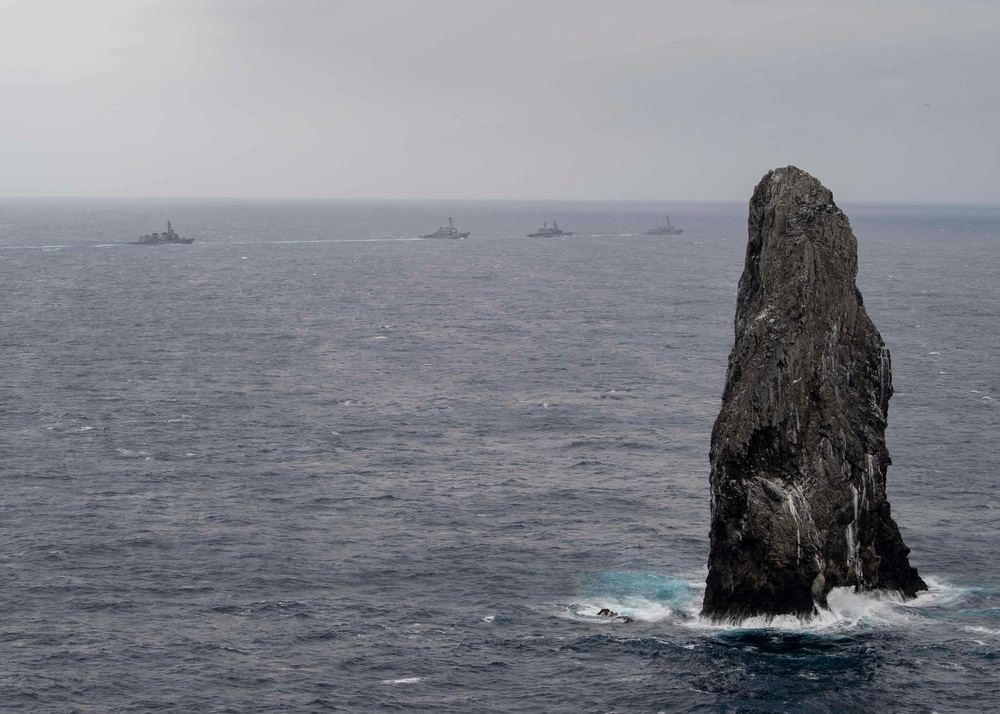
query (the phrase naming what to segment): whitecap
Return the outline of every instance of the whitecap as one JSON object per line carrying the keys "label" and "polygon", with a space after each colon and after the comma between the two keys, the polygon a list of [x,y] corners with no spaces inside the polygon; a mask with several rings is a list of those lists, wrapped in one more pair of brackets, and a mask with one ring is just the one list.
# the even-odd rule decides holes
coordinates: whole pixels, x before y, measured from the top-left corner
{"label": "whitecap", "polygon": [[420,682],[422,678],[420,677],[409,677],[406,678],[382,680],[382,684],[387,685],[397,685],[414,684]]}
{"label": "whitecap", "polygon": [[962,630],[970,633],[1000,636],[1000,630],[987,628],[982,626],[966,626],[962,628]]}
{"label": "whitecap", "polygon": [[149,452],[140,450],[131,450],[124,448],[116,448],[116,452],[125,457],[134,458],[143,458],[149,461]]}

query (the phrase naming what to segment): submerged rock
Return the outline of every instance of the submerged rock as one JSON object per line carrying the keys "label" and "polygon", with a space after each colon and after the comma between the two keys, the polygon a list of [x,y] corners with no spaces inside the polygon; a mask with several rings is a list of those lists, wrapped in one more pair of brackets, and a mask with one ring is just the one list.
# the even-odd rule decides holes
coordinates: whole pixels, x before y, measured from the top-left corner
{"label": "submerged rock", "polygon": [[711,553],[702,616],[718,621],[734,621],[753,616],[811,616],[826,605],[826,596],[833,587],[852,586],[858,590],[894,590],[909,598],[927,586],[908,562],[908,553],[886,499],[886,471],[890,461],[884,438],[892,386],[889,351],[866,312],[856,284],[858,246],[846,215],[834,204],[832,193],[807,173],[791,166],[769,172],[758,184],[750,202],[748,247],[737,299],[734,346],[730,356],[722,407],[713,430],[711,446]]}
{"label": "submerged rock", "polygon": [[598,616],[611,618],[612,620],[625,623],[630,623],[634,621],[632,617],[620,614],[607,608],[601,608],[597,614]]}

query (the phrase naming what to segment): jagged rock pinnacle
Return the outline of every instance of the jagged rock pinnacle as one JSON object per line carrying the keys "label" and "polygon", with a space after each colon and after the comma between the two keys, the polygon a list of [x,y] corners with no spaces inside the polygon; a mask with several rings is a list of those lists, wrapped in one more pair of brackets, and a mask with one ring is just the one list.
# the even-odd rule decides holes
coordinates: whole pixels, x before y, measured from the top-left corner
{"label": "jagged rock pinnacle", "polygon": [[866,312],[856,284],[857,242],[846,215],[834,204],[832,193],[806,172],[792,166],[768,172],[757,185],[750,203],[745,268],[739,283],[735,323],[735,343],[730,356],[723,403],[711,436],[711,547],[703,616],[718,621],[735,621],[751,616],[794,615],[807,618],[826,605],[826,596],[834,586],[852,586],[858,590],[887,589],[911,597],[926,586],[908,560],[908,551],[890,514],[885,487],[889,456],[884,439],[891,388],[890,354]]}

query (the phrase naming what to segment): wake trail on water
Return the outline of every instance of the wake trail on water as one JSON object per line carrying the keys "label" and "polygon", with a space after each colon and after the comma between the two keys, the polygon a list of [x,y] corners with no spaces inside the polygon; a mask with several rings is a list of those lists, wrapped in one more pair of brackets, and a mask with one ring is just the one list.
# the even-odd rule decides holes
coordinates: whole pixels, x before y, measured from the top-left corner
{"label": "wake trail on water", "polygon": [[[418,237],[382,237],[380,238],[342,238],[320,239],[297,239],[222,241],[215,241],[199,239],[196,244],[200,248],[207,246],[264,245],[309,244],[348,243],[375,243],[414,242],[424,240]],[[104,248],[132,248],[131,244],[127,242],[106,242],[100,243],[81,242],[74,243],[47,245],[10,245],[0,246],[0,251],[31,251],[54,252],[77,249]],[[155,246],[161,248],[167,246]]]}

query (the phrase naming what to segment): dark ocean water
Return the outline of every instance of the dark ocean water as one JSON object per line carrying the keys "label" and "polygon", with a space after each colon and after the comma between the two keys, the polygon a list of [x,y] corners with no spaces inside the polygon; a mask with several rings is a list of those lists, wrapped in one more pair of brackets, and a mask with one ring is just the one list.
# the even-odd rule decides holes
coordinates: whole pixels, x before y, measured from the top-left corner
{"label": "dark ocean water", "polygon": [[[891,403],[889,496],[914,564],[933,587],[912,603],[835,592],[833,612],[816,623],[718,628],[698,621],[708,550],[708,445],[723,385],[746,238],[746,208],[743,204],[0,201],[0,599],[0,710],[7,712],[887,712],[974,712],[1000,709],[1000,498],[998,494],[1000,366],[1000,207],[845,206],[860,243],[859,288],[892,353],[896,394]],[[195,244],[152,248],[121,245],[169,220]],[[464,241],[414,240],[451,216],[471,237]],[[667,213],[686,231],[676,238],[640,235]],[[575,237],[542,239],[524,236],[554,218]],[[635,617],[629,625],[595,616],[601,606]]]}

